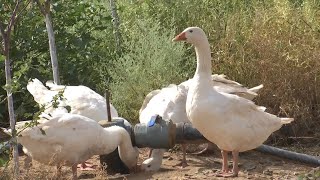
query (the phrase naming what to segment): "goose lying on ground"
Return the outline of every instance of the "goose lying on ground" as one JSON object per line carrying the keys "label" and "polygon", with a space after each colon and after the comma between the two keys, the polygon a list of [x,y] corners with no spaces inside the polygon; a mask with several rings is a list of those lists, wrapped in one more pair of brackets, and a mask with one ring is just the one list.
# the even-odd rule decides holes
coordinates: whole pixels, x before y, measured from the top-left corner
{"label": "goose lying on ground", "polygon": [[[237,176],[239,171],[238,166],[238,153],[253,149],[261,145],[269,137],[271,133],[279,129],[283,124],[287,124],[293,121],[293,118],[280,118],[274,115],[264,112],[265,107],[260,107],[256,105],[251,101],[241,97],[231,94],[220,92],[211,87],[211,54],[209,42],[203,30],[197,27],[189,27],[174,38],[173,41],[185,41],[194,45],[197,58],[197,66],[193,81],[194,85],[189,88],[186,105],[186,109],[187,115],[193,126],[199,130],[208,140],[216,144],[222,151],[223,163],[222,172],[216,175],[226,177]],[[227,156],[230,150],[233,156],[233,169],[230,173],[228,169]]]}
{"label": "goose lying on ground", "polygon": [[77,164],[82,162],[94,155],[99,155],[111,153],[113,151],[118,147],[119,155],[121,159],[130,170],[136,166],[139,153],[138,149],[132,146],[131,139],[127,131],[123,128],[118,126],[114,126],[106,128],[101,127],[96,121],[80,115],[66,113],[57,115],[51,119],[40,124],[34,127],[23,130],[18,137],[18,142],[24,146],[25,153],[33,159],[41,163],[56,166],[59,174],[62,166],[64,165],[72,167],[73,179],[77,179]]}
{"label": "goose lying on ground", "polygon": [[[64,106],[70,106],[70,113],[75,114],[79,114],[87,117],[96,121],[105,120],[107,119],[106,101],[104,97],[95,92],[89,88],[85,86],[73,86],[57,85],[49,81],[45,84],[51,89],[49,89],[45,86],[37,79],[34,79],[28,82],[27,89],[33,96],[35,101],[40,105],[45,105],[46,108],[44,112],[46,114],[50,114],[54,116],[56,109],[52,106],[52,102],[53,97],[59,93],[59,91],[63,91],[64,100],[59,100],[60,103],[59,106],[60,109],[65,109],[65,112],[68,112]],[[111,117],[118,117],[118,113],[112,104],[110,104]]]}
{"label": "goose lying on ground", "polygon": [[[194,80],[190,79],[188,81],[182,82],[179,86],[172,84],[167,87],[160,90],[155,90],[149,93],[146,97],[140,110],[140,118],[139,116],[140,123],[147,123],[152,115],[157,114],[161,116],[165,119],[171,119],[174,123],[185,122],[189,122],[186,112],[186,102],[189,86],[192,86]],[[233,94],[250,99],[252,99],[256,96],[258,91],[263,87],[263,84],[250,89],[245,88],[240,84],[234,81],[228,80],[225,75],[221,75],[213,74],[212,77],[212,87],[218,91]],[[142,163],[141,168],[146,171],[155,171],[159,170],[162,163],[163,155],[166,150],[164,149],[153,149],[149,156],[151,157]],[[183,167],[187,166],[186,157],[186,146],[184,143],[182,146],[183,156],[181,164]]]}

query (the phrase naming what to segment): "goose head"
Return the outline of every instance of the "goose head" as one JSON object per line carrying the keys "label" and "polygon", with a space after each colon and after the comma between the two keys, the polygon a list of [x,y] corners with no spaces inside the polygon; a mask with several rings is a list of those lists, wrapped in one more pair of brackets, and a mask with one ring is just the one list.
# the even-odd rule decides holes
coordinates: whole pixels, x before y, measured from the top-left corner
{"label": "goose head", "polygon": [[141,169],[144,171],[158,171],[160,169],[162,162],[162,158],[152,158],[154,157],[147,159],[141,164]]}
{"label": "goose head", "polygon": [[141,169],[144,171],[158,171],[160,168],[162,163],[163,157],[163,153],[164,155],[165,150],[161,149],[153,149],[151,154],[150,158],[145,160],[141,165]]}
{"label": "goose head", "polygon": [[184,41],[188,43],[190,43],[194,45],[199,45],[203,43],[205,41],[207,41],[207,37],[205,33],[201,28],[197,27],[189,27],[187,28],[175,37],[172,41]]}

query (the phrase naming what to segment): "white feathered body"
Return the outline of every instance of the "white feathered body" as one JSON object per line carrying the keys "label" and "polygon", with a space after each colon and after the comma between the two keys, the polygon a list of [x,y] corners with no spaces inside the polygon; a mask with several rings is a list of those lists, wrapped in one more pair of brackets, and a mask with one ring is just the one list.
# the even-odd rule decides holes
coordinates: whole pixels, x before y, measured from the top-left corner
{"label": "white feathered body", "polygon": [[71,166],[75,164],[80,163],[88,159],[93,155],[108,154],[115,150],[119,144],[122,134],[117,132],[127,133],[128,138],[130,139],[128,133],[123,128],[115,126],[105,129],[93,120],[83,116],[74,114],[65,113],[65,114],[58,115],[46,122],[34,127],[25,129],[18,138],[18,142],[22,144],[27,150],[27,154],[31,156],[35,160],[45,164],[54,165],[64,165]]}
{"label": "white feathered body", "polygon": [[[68,112],[65,106],[70,106],[71,110],[69,113],[75,114],[79,114],[87,117],[96,121],[104,120],[107,119],[106,101],[104,97],[95,92],[89,88],[85,86],[70,86],[56,85],[52,83],[46,83],[50,88],[50,90],[43,85],[38,79],[34,79],[29,82],[27,88],[29,92],[33,95],[34,99],[38,104],[44,105],[47,107],[43,114],[49,114],[53,116],[56,114],[64,113]],[[53,97],[59,93],[59,91],[64,91],[63,96],[66,99],[59,100],[60,104],[58,109],[55,109],[52,105],[51,100],[52,102]],[[111,117],[118,117],[118,113],[112,104],[110,104]]]}
{"label": "white feathered body", "polygon": [[152,98],[147,105],[141,112],[139,117],[140,123],[147,123],[150,119],[150,117],[156,114],[160,115],[164,119],[170,119],[174,122],[176,123],[181,122],[188,122],[185,111],[185,101],[186,95],[187,95],[183,86],[179,86],[172,84],[167,87],[162,89],[159,93],[152,97]]}
{"label": "white feathered body", "polygon": [[216,91],[216,90],[208,88],[209,80],[203,77],[195,76],[194,79],[194,86],[189,89],[186,106],[187,114],[192,124],[196,128],[209,140],[219,146],[219,148],[228,151],[240,151],[240,152],[253,149],[259,146],[269,137],[271,133],[279,129],[284,124],[291,122],[294,119],[286,118],[282,119],[274,115],[264,112],[265,108],[260,106],[255,105],[252,101],[246,99],[235,95]]}
{"label": "white feathered body", "polygon": [[[140,110],[140,123],[148,123],[151,116],[157,114],[161,116],[165,119],[171,119],[174,123],[178,123],[183,122],[188,123],[190,122],[186,112],[186,104],[188,92],[189,88],[194,86],[193,79],[188,80],[178,85],[174,85],[172,84],[165,88],[158,90],[153,91],[147,95],[142,106]],[[257,86],[251,89],[247,89],[237,82],[226,79],[225,75],[221,75],[213,74],[212,77],[212,88],[218,91],[234,94],[248,98],[253,98],[258,95],[255,93],[260,90],[264,85]],[[162,163],[163,154],[167,150],[163,149],[153,149],[152,153],[150,158],[146,160],[142,163],[142,169],[149,171],[155,171],[159,169]]]}

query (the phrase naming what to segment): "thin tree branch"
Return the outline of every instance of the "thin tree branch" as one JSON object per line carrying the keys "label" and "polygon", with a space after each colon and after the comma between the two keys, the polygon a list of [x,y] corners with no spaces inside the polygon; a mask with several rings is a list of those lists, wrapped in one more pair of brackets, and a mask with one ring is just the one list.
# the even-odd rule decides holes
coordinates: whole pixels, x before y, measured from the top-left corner
{"label": "thin tree branch", "polygon": [[5,44],[6,34],[4,28],[4,23],[3,25],[1,18],[0,21],[0,31],[2,38],[2,43],[0,44],[1,50],[1,52],[4,56],[5,52]]}
{"label": "thin tree branch", "polygon": [[16,16],[18,9],[19,6],[22,1],[23,0],[18,0],[13,11],[12,15],[10,19],[10,21],[7,27],[7,35],[9,38],[11,31],[13,25],[14,25],[16,18]]}
{"label": "thin tree branch", "polygon": [[3,25],[1,18],[0,20],[0,30],[2,37],[3,42],[4,41],[6,34],[4,28],[4,23]]}
{"label": "thin tree branch", "polygon": [[[2,46],[0,44],[0,53],[3,54],[4,54],[4,50]],[[0,103],[1,103],[1,102],[0,101]]]}
{"label": "thin tree branch", "polygon": [[51,1],[50,0],[46,0],[45,3],[44,8],[45,6],[45,12],[48,13],[50,12],[50,5]]}
{"label": "thin tree branch", "polygon": [[46,10],[45,9],[41,4],[39,1],[40,0],[35,0],[35,1],[37,4],[42,14],[45,15],[46,14]]}
{"label": "thin tree branch", "polygon": [[32,0],[29,0],[26,5],[22,8],[17,16],[17,19],[19,17],[26,8],[30,3]]}

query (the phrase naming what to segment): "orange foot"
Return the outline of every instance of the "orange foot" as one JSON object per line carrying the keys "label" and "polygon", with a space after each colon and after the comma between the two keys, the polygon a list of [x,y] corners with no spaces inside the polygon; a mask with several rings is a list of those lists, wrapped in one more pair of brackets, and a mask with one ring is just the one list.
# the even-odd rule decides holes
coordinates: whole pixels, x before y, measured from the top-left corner
{"label": "orange foot", "polygon": [[220,172],[215,175],[218,177],[227,177],[225,178],[232,177],[237,177],[238,175],[238,173],[230,172]]}

